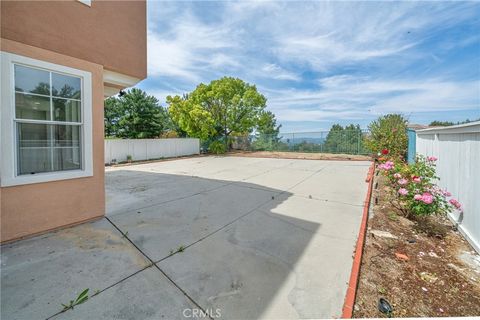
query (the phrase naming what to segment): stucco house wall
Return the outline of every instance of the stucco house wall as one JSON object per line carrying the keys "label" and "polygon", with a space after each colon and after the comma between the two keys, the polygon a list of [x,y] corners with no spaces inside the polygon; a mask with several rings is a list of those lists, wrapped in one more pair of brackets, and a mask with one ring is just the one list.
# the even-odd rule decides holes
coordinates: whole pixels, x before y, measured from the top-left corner
{"label": "stucco house wall", "polygon": [[[7,162],[1,156],[0,189],[0,242],[7,242],[59,228],[103,217],[105,210],[104,170],[104,98],[119,89],[131,86],[146,77],[146,4],[145,0],[133,1],[92,1],[90,6],[74,0],[67,1],[1,1],[1,37],[2,67],[4,63],[4,57],[11,54],[88,73],[91,80],[91,89],[88,93],[91,104],[91,120],[88,125],[91,130],[91,143],[88,147],[92,154],[88,158],[91,174],[76,178],[28,183],[5,183],[5,162],[10,175],[15,165],[10,157]],[[1,123],[11,125],[15,116],[6,120],[7,109],[15,112],[15,108],[8,100],[2,98],[1,115]],[[10,153],[16,148],[6,148],[3,137],[0,154]],[[4,85],[1,91],[13,96],[13,88],[8,92]],[[2,79],[5,80],[4,75],[10,71],[2,69]],[[0,125],[0,131],[5,132],[6,125]],[[7,130],[8,134],[14,136],[13,131]],[[9,175],[9,180],[17,179]]]}
{"label": "stucco house wall", "polygon": [[9,40],[2,39],[2,51],[17,54],[24,56],[91,72],[92,76],[92,93],[93,167],[93,176],[90,177],[6,187],[1,187],[1,242],[7,241],[49,230],[59,227],[82,222],[103,216],[105,211],[104,171],[103,108],[103,67],[97,64]]}
{"label": "stucco house wall", "polygon": [[106,69],[140,79],[144,79],[147,73],[146,44],[146,1],[104,1],[92,0],[90,7],[76,0],[50,1],[1,1],[0,5],[1,15],[1,37],[7,39],[41,48],[101,65]]}

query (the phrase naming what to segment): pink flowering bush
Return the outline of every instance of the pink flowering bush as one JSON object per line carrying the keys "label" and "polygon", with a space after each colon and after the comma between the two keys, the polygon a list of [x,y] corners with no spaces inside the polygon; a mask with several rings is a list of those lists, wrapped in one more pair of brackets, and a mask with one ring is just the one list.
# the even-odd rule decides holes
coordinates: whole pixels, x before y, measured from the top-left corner
{"label": "pink flowering bush", "polygon": [[396,207],[408,217],[417,216],[425,216],[435,214],[445,214],[453,210],[462,210],[462,206],[457,200],[453,199],[447,200],[451,197],[451,193],[438,187],[436,183],[440,179],[436,176],[435,163],[438,159],[432,156],[428,157],[419,156],[414,164],[409,165],[401,161],[388,161],[381,163],[378,167],[386,177],[394,198],[392,204]]}
{"label": "pink flowering bush", "polygon": [[394,162],[392,161],[386,161],[386,162],[379,165],[378,168],[384,170],[388,171],[394,168]]}

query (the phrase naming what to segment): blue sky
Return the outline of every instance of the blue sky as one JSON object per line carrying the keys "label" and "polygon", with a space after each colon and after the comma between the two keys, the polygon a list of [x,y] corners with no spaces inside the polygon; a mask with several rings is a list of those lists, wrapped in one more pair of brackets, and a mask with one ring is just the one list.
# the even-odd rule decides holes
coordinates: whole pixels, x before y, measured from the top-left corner
{"label": "blue sky", "polygon": [[389,113],[402,113],[413,123],[428,123],[433,120],[461,121],[480,117],[480,2],[344,2],[330,2],[218,1],[214,2],[152,1],[148,3],[148,78],[140,83],[139,87],[154,95],[165,105],[165,96],[191,92],[201,82],[207,83],[223,76],[234,76],[257,85],[258,90],[268,98],[267,108],[276,114],[283,132],[328,130],[333,123],[347,124],[354,123],[366,127],[369,122],[381,115]]}

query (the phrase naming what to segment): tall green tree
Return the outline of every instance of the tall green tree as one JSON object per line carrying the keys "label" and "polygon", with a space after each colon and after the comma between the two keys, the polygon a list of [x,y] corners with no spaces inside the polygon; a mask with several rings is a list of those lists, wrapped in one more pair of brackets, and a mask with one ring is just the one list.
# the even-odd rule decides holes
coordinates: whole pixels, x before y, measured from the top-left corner
{"label": "tall green tree", "polygon": [[384,149],[388,150],[390,156],[399,157],[403,157],[406,155],[408,139],[406,130],[407,128],[407,121],[401,114],[387,114],[370,123],[369,127],[370,135],[366,138],[365,143],[369,150],[376,154],[381,153]]}
{"label": "tall green tree", "polygon": [[337,153],[356,154],[360,154],[365,153],[363,139],[364,141],[363,133],[359,125],[350,124],[344,127],[339,124],[334,124],[331,128],[325,140],[324,146],[324,150],[327,152]]}
{"label": "tall green tree", "polygon": [[158,138],[171,124],[167,110],[159,105],[158,99],[153,96],[149,95],[141,89],[133,88],[120,97],[112,97],[105,100],[105,136],[112,137],[137,139],[148,138]]}
{"label": "tall green tree", "polygon": [[119,103],[118,99],[115,97],[108,97],[104,102],[104,129],[105,137],[116,137],[118,129],[118,121],[121,115]]}
{"label": "tall green tree", "polygon": [[329,131],[326,138],[324,145],[324,149],[326,152],[330,152],[334,153],[339,152],[342,146],[341,145],[344,139],[344,127],[339,124],[334,124]]}
{"label": "tall green tree", "polygon": [[275,115],[270,111],[262,111],[259,116],[258,121],[257,130],[256,130],[258,134],[270,135],[276,137],[278,137],[281,126],[282,125],[277,125],[277,121]]}
{"label": "tall green tree", "polygon": [[344,130],[346,138],[345,137],[346,144],[345,149],[347,153],[365,153],[364,146],[364,137],[363,132],[358,124],[357,125],[351,124],[346,126]]}
{"label": "tall green tree", "polygon": [[256,133],[255,140],[253,147],[257,150],[267,150],[269,151],[278,150],[280,139],[279,134],[281,125],[277,125],[277,121],[275,115],[270,111],[262,111],[258,119],[258,124],[256,129]]}
{"label": "tall green tree", "polygon": [[190,136],[200,138],[205,140],[215,138],[224,137],[226,142],[232,133],[242,133],[247,134],[252,132],[254,128],[258,125],[259,119],[266,105],[266,98],[258,92],[255,86],[247,83],[240,79],[231,77],[224,77],[206,84],[199,84],[194,91],[182,97],[178,96],[167,96],[168,109],[171,117],[178,126]]}

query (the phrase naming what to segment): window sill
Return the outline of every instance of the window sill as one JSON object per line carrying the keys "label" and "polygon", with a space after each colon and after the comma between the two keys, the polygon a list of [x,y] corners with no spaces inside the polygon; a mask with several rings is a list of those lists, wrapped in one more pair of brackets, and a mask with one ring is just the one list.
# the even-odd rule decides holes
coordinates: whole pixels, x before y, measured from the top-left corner
{"label": "window sill", "polygon": [[6,177],[2,179],[1,183],[1,187],[8,187],[22,185],[51,182],[81,178],[92,177],[94,173],[83,170],[71,170],[71,171],[40,173],[28,175],[24,175],[13,177]]}

